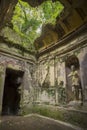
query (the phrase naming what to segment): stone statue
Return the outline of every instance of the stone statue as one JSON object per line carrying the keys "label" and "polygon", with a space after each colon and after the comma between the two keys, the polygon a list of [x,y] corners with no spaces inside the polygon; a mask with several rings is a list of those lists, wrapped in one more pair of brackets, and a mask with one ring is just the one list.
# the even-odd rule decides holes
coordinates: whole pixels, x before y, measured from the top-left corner
{"label": "stone statue", "polygon": [[78,71],[76,70],[74,65],[72,65],[71,68],[71,73],[67,76],[70,77],[71,77],[72,83],[72,91],[74,95],[74,100],[78,100],[76,101],[81,100],[82,100],[82,89],[81,85],[80,78]]}

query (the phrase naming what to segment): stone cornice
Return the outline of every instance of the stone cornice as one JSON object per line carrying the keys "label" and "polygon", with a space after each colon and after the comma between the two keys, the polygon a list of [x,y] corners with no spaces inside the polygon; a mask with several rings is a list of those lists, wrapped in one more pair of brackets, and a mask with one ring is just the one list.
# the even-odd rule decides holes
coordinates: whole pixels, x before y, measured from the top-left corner
{"label": "stone cornice", "polygon": [[[84,45],[82,44],[86,44],[87,36],[86,32],[87,34],[87,24],[86,24],[76,30],[72,33],[62,39],[58,42],[42,50],[38,52],[37,58],[38,58],[46,54],[50,53],[54,51],[57,52],[54,50],[58,50],[63,47],[64,47],[67,49],[62,50],[62,53],[65,53],[65,50],[66,50],[67,53],[70,49],[69,48],[71,48],[71,50],[72,50],[78,47]],[[59,53],[60,55],[61,53],[61,52],[60,50]],[[72,45],[69,43],[74,43]],[[86,35],[83,35],[84,34]]]}
{"label": "stone cornice", "polygon": [[16,53],[12,51],[7,50],[3,48],[0,48],[0,54],[5,56],[13,58],[22,60],[23,61],[27,61],[29,63],[33,64],[37,61],[36,60],[34,56],[29,54],[27,56],[26,53],[23,57],[21,54]]}

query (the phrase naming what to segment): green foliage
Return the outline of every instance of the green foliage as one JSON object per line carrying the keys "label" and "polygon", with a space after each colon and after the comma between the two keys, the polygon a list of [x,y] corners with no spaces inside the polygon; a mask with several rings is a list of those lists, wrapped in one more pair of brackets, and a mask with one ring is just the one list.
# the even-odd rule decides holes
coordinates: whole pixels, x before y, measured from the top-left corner
{"label": "green foliage", "polygon": [[27,3],[20,0],[19,1],[16,6],[14,12],[14,14],[12,20],[14,30],[23,38],[25,39],[23,43],[23,46],[28,46],[26,47],[33,46],[33,43],[35,39],[39,36],[40,36],[41,30],[43,24],[50,23],[54,24],[57,16],[58,16],[63,9],[63,5],[59,2],[58,1],[53,3],[52,2],[51,0],[45,2],[41,5],[35,8],[32,7],[28,4]]}
{"label": "green foliage", "polygon": [[57,2],[52,3],[51,1],[48,1],[42,4],[42,6],[45,20],[46,23],[53,23],[54,24],[57,16],[60,14],[63,9],[63,7],[61,3],[57,1]]}

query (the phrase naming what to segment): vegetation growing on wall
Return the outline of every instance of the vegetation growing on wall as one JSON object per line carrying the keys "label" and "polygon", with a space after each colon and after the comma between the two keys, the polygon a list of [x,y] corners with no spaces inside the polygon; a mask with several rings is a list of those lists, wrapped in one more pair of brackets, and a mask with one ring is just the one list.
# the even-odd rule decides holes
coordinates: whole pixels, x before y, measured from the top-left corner
{"label": "vegetation growing on wall", "polygon": [[32,7],[27,3],[20,0],[19,1],[16,6],[14,12],[13,18],[12,19],[13,29],[24,39],[25,39],[22,44],[24,46],[28,46],[26,47],[33,46],[33,43],[35,39],[39,36],[40,36],[41,30],[43,24],[51,23],[54,24],[56,20],[56,17],[60,14],[64,7],[63,6],[59,1],[55,2],[53,2],[50,0],[49,0],[45,2],[39,6],[35,8]]}

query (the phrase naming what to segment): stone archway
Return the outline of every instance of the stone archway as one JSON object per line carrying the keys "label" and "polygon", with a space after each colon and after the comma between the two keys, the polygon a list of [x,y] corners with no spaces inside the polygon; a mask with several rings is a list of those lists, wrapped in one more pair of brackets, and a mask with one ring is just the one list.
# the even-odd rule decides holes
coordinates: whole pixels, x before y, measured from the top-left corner
{"label": "stone archway", "polygon": [[79,67],[80,69],[79,59],[74,55],[70,56],[69,56],[66,61],[66,65],[65,63],[66,67],[66,88],[67,96],[67,100],[68,102],[73,100],[74,96],[72,90],[72,81],[70,77],[68,77],[71,72],[71,66],[74,65],[75,67],[75,71],[76,69],[78,73],[80,76],[80,72]]}

